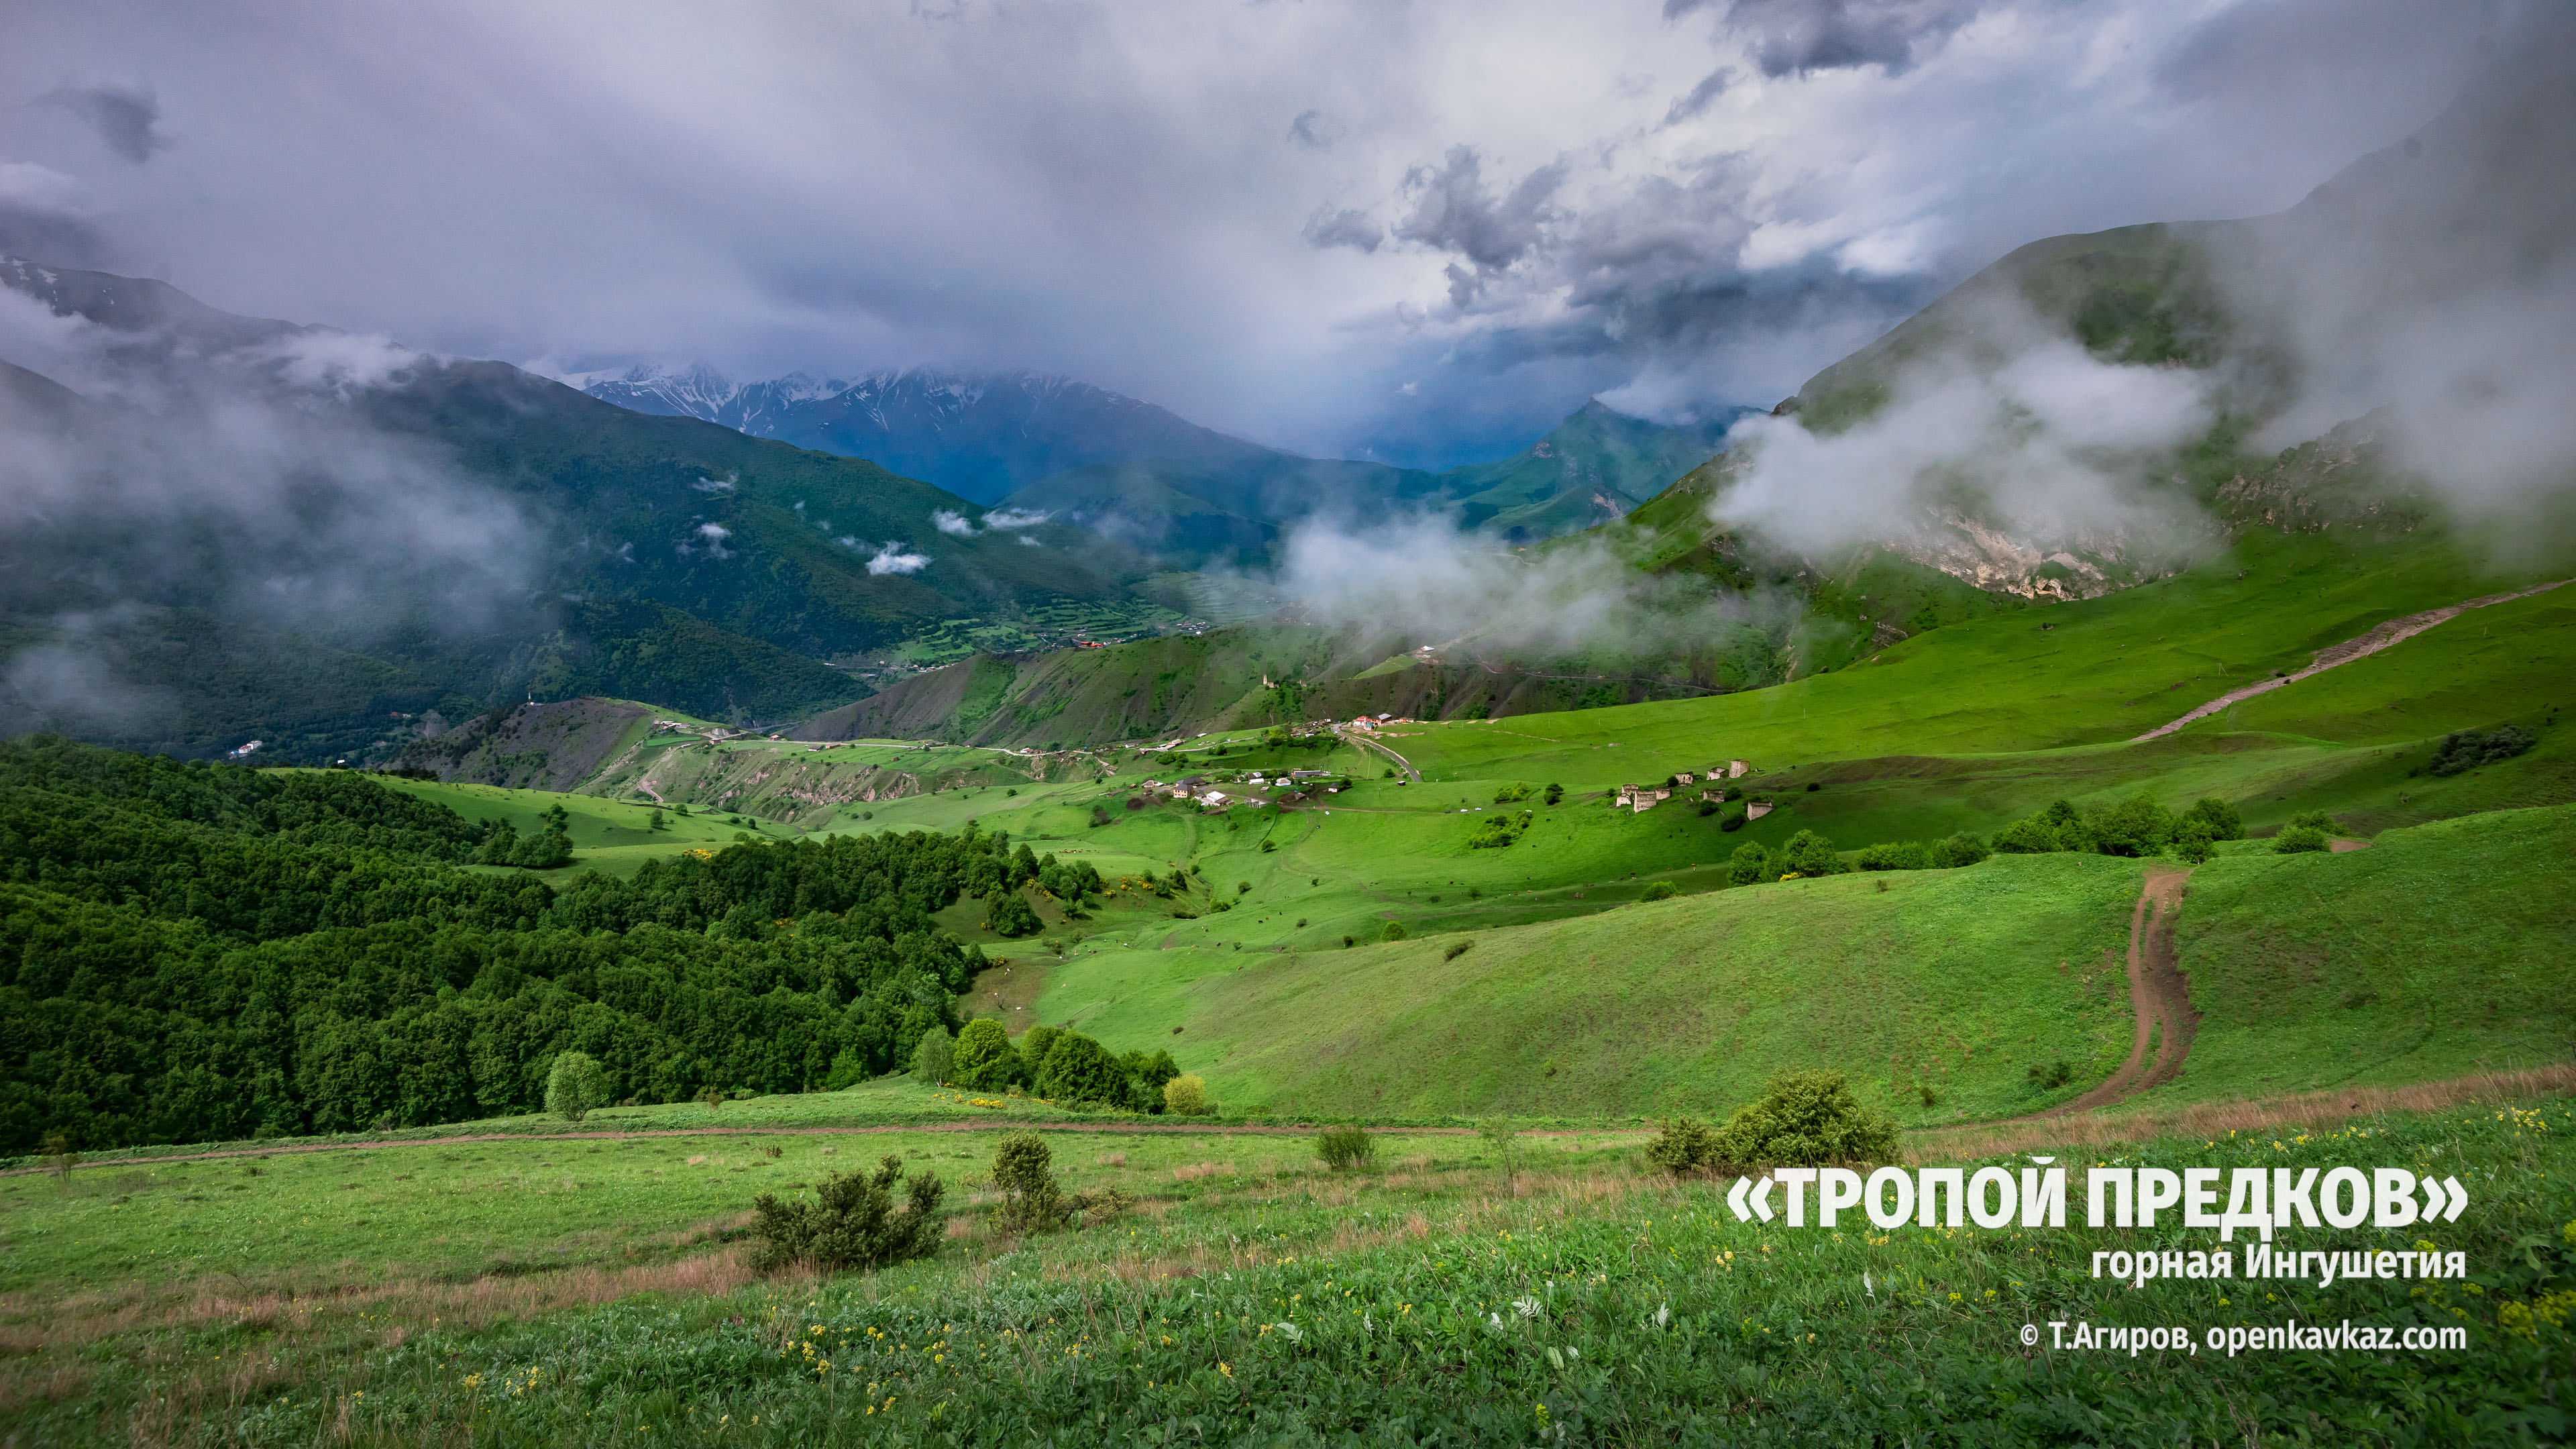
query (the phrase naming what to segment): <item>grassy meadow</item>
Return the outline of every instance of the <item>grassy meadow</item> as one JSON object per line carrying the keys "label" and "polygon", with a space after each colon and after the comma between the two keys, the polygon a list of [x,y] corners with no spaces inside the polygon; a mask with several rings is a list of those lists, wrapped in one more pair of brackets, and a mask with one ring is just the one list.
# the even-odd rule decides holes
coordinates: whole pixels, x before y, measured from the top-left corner
{"label": "grassy meadow", "polygon": [[[1054,1165],[1069,1185],[1123,1185],[1136,1205],[1099,1225],[1033,1238],[1004,1233],[978,1209],[991,1133],[513,1139],[21,1174],[0,1181],[0,1336],[6,1442],[150,1444],[1408,1442],[1733,1443],[2242,1441],[2512,1443],[2554,1440],[2572,1375],[2564,1320],[2531,1312],[2576,1266],[2576,1112],[2551,1099],[2086,1148],[2125,1165],[2290,1167],[2396,1163],[2473,1180],[2474,1210],[2454,1225],[2287,1235],[2283,1248],[2419,1247],[2466,1252],[2469,1281],[2173,1280],[2134,1289],[2090,1275],[2093,1251],[2219,1246],[2185,1228],[2064,1230],[1806,1229],[1733,1220],[1717,1183],[1674,1181],[1639,1164],[1635,1135],[1380,1134],[1369,1167],[1328,1172],[1302,1137],[1105,1130],[1049,1133]],[[889,1153],[950,1183],[953,1217],[937,1257],[868,1274],[755,1276],[740,1239],[750,1197]],[[2288,1322],[2463,1327],[2471,1350],[2289,1353],[2072,1349],[2039,1326],[2239,1328]]]}

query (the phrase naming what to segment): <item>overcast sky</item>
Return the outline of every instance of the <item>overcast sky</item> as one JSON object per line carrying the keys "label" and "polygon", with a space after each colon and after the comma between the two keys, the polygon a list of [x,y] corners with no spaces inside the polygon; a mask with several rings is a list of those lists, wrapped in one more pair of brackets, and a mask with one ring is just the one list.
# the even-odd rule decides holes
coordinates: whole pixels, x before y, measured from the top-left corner
{"label": "overcast sky", "polygon": [[2512,31],[2518,5],[2385,0],[1586,0],[1360,0],[666,4],[488,3],[170,5],[14,0],[0,57],[0,252],[164,277],[220,308],[389,335],[414,346],[564,369],[624,360],[704,361],[740,378],[920,365],[1061,372],[1164,404],[1206,424],[1302,451],[1440,464],[1511,451],[1592,394],[1648,416],[1775,400],[1951,283],[2028,239],[2144,221],[2257,214],[2286,207],[2344,164],[2421,126]]}

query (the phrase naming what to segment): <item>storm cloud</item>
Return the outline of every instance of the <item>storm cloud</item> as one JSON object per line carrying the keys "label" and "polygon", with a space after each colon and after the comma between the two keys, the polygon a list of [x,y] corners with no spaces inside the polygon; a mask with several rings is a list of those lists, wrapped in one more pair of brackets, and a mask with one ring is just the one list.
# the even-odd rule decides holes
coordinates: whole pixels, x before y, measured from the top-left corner
{"label": "storm cloud", "polygon": [[706,362],[733,376],[856,375],[905,365],[1066,373],[1299,452],[1437,465],[1514,450],[1592,394],[1672,416],[1778,397],[1954,280],[2031,237],[2149,220],[2267,213],[2435,115],[2523,13],[2517,6],[2020,0],[1744,0],[1211,6],[1176,0],[717,10],[668,3],[235,9],[27,0],[0,55],[0,249],[168,279],[221,308],[563,370],[633,361]]}

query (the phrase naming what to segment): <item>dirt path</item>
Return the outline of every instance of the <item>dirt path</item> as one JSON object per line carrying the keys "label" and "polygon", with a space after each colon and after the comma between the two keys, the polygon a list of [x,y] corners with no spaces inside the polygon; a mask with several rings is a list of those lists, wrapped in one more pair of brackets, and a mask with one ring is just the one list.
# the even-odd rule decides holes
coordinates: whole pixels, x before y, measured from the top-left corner
{"label": "dirt path", "polygon": [[2135,1023],[2131,1054],[2110,1078],[2078,1098],[2019,1120],[2056,1117],[2109,1105],[2147,1088],[2173,1080],[2178,1075],[2200,1017],[2189,1001],[2186,981],[2179,969],[2174,930],[2189,870],[2157,870],[2151,866],[2134,912],[2127,964]]}
{"label": "dirt path", "polygon": [[2221,696],[2179,718],[2133,738],[2130,742],[2141,742],[2165,736],[2242,701],[2380,651],[2430,629],[2466,611],[2499,604],[2553,590],[2576,580],[2560,580],[2506,593],[2491,595],[2384,622],[2362,635],[2320,652],[2308,666],[2294,673],[2275,677]]}

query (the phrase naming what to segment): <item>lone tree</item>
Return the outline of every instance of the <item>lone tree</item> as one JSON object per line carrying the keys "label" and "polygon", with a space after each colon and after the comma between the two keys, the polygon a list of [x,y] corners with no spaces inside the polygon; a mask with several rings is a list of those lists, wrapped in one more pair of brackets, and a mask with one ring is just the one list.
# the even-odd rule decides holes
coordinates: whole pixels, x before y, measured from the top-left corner
{"label": "lone tree", "polygon": [[545,1102],[548,1111],[576,1124],[590,1111],[610,1101],[609,1081],[604,1069],[588,1054],[578,1051],[567,1051],[555,1057],[547,1078]]}
{"label": "lone tree", "polygon": [[933,1025],[917,1042],[912,1061],[912,1070],[916,1079],[933,1086],[942,1085],[951,1078],[953,1066],[954,1040],[944,1026]]}

